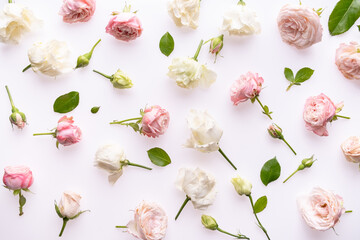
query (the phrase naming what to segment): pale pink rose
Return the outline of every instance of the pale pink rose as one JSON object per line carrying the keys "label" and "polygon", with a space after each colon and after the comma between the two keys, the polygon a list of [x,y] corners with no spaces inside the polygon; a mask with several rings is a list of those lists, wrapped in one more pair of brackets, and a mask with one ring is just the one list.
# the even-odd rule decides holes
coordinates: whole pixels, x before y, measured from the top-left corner
{"label": "pale pink rose", "polygon": [[335,62],[339,70],[344,76],[345,77],[351,80],[360,80],[360,45],[356,42],[350,42],[350,44],[348,44],[342,43],[336,51],[336,53]]}
{"label": "pale pink rose", "polygon": [[360,137],[358,136],[351,136],[341,144],[341,148],[345,156],[348,161],[356,163],[360,163]]}
{"label": "pale pink rose", "polygon": [[300,197],[297,201],[298,207],[302,216],[305,221],[311,228],[324,231],[334,227],[339,220],[341,216],[345,211],[343,204],[343,198],[329,191],[317,187],[312,190],[310,194],[305,196]]}
{"label": "pale pink rose", "polygon": [[137,38],[141,36],[143,30],[142,27],[141,23],[139,19],[136,15],[135,13],[126,12],[122,12],[117,15],[113,16],[106,27],[106,33],[113,35],[116,39],[128,42]]}
{"label": "pale pink rose", "polygon": [[144,240],[160,240],[164,238],[167,230],[168,219],[165,212],[161,207],[156,204],[152,203],[147,203],[143,201],[135,210],[134,219],[127,224],[127,231],[137,238]]}
{"label": "pale pink rose", "polygon": [[290,45],[294,46],[299,49],[303,49],[309,47],[314,44],[320,42],[322,38],[322,33],[323,29],[320,22],[320,17],[315,10],[309,7],[302,5],[297,5],[287,4],[281,8],[277,19],[278,27],[282,40]]}
{"label": "pale pink rose", "polygon": [[258,73],[253,73],[249,71],[246,75],[241,75],[240,78],[235,81],[231,87],[230,92],[231,101],[236,105],[249,99],[251,99],[259,95],[259,94],[262,89],[262,85],[264,81],[263,78],[258,75]]}
{"label": "pale pink rose", "polygon": [[144,115],[141,122],[142,127],[141,129],[141,133],[149,137],[153,137],[154,138],[159,136],[160,135],[164,134],[168,127],[170,119],[170,116],[167,110],[164,109],[157,105],[149,107],[147,107],[144,111]]}
{"label": "pale pink rose", "polygon": [[74,192],[68,191],[67,191],[62,194],[58,207],[60,212],[63,217],[72,218],[76,216],[80,211],[80,201],[82,197],[78,194]]}
{"label": "pale pink rose", "polygon": [[80,141],[81,140],[81,136],[82,134],[80,128],[72,124],[74,123],[73,118],[74,117],[71,117],[64,116],[58,121],[58,125],[56,131],[56,135],[57,141],[61,144],[65,146],[68,146],[76,143]]}
{"label": "pale pink rose", "polygon": [[303,118],[306,124],[306,128],[311,131],[320,136],[328,136],[328,132],[326,128],[327,123],[332,120],[336,112],[336,106],[325,94],[321,93],[319,96],[309,97],[306,101],[303,114]]}
{"label": "pale pink rose", "polygon": [[67,23],[86,22],[90,20],[93,15],[95,11],[96,5],[96,1],[94,0],[63,0],[63,4],[60,10],[59,14],[63,16],[63,21]]}
{"label": "pale pink rose", "polygon": [[27,189],[32,185],[33,181],[33,176],[31,171],[28,167],[24,166],[18,166],[14,167],[8,166],[9,167],[5,167],[4,171],[3,182],[8,189],[14,190],[23,189]]}

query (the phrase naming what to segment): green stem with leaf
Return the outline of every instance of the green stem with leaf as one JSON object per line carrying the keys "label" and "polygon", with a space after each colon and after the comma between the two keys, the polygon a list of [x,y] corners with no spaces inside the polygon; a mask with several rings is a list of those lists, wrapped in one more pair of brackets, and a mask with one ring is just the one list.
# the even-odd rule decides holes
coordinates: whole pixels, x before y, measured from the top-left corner
{"label": "green stem with leaf", "polygon": [[221,153],[221,154],[228,162],[236,171],[237,169],[234,164],[233,164],[222,150],[220,147],[218,151]]}
{"label": "green stem with leaf", "polygon": [[141,120],[142,118],[143,117],[139,117],[135,118],[132,118],[120,121],[115,121],[109,123],[111,124],[121,124],[125,122],[137,120]]}
{"label": "green stem with leaf", "polygon": [[203,42],[205,41],[201,40],[199,44],[195,54],[194,55],[193,59],[196,61],[198,61],[198,59],[197,59],[201,49],[203,45]]}
{"label": "green stem with leaf", "polygon": [[175,218],[176,221],[182,211],[183,209],[186,205],[191,199],[187,196],[186,197],[186,198],[183,203],[178,212]]}
{"label": "green stem with leaf", "polygon": [[271,112],[270,114],[268,107],[266,105],[264,106],[259,99],[258,96],[253,97],[255,98],[255,99],[260,105],[263,110],[263,114],[267,115],[272,121],[272,117],[270,116]]}
{"label": "green stem with leaf", "polygon": [[244,235],[238,234],[240,235],[235,235],[223,230],[218,227],[217,230],[220,232],[236,238],[239,239],[250,239]]}
{"label": "green stem with leaf", "polygon": [[254,208],[254,205],[253,200],[251,194],[249,195],[248,196],[250,200],[251,205],[253,210],[253,212],[258,223],[258,225],[262,230],[265,234],[268,240],[270,240],[270,238],[268,234],[266,229],[263,226],[258,218]]}
{"label": "green stem with leaf", "polygon": [[19,216],[22,216],[24,212],[23,211],[23,206],[25,205],[26,201],[25,197],[22,195],[21,190],[20,188],[19,195]]}

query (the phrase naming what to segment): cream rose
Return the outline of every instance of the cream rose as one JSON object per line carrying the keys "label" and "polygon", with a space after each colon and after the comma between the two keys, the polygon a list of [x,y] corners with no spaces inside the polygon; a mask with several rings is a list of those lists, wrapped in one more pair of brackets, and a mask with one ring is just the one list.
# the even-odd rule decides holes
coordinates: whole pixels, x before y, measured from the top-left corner
{"label": "cream rose", "polygon": [[80,211],[80,203],[81,197],[78,193],[68,191],[63,193],[58,207],[60,212],[62,216],[70,219],[71,218],[75,217]]}
{"label": "cream rose", "polygon": [[251,182],[246,179],[239,176],[238,176],[231,179],[231,183],[232,183],[236,191],[239,195],[243,195],[250,196],[251,194],[252,186]]}
{"label": "cream rose", "polygon": [[261,28],[260,23],[257,17],[256,12],[246,6],[246,5],[239,4],[234,6],[230,9],[226,11],[223,17],[222,27],[221,27],[223,31],[227,31],[231,35],[247,35],[258,34],[261,32]]}
{"label": "cream rose", "polygon": [[24,34],[31,31],[40,24],[40,20],[35,17],[31,10],[21,4],[15,3],[10,3],[5,5],[3,10],[0,13],[0,41],[6,43],[19,43],[19,42]]}
{"label": "cream rose", "polygon": [[31,66],[34,72],[40,72],[44,74],[53,77],[65,73],[72,71],[72,64],[70,60],[70,52],[65,42],[54,40],[50,41],[45,43],[39,42],[35,43],[28,51],[28,55]]}
{"label": "cream rose", "polygon": [[298,207],[302,216],[305,221],[311,228],[324,231],[334,227],[339,220],[341,216],[345,211],[343,204],[343,199],[339,196],[329,191],[317,187],[312,190],[310,194],[305,196],[300,197],[297,201]]}
{"label": "cream rose", "polygon": [[356,42],[350,42],[350,44],[348,44],[342,43],[336,51],[336,53],[335,62],[339,70],[343,75],[345,77],[351,80],[360,80],[360,45]]}
{"label": "cream rose", "polygon": [[299,5],[287,4],[281,8],[277,20],[278,27],[282,40],[290,45],[294,46],[299,49],[307,48],[311,46],[316,43],[320,42],[322,38],[322,33],[323,29],[320,22],[320,17],[317,12],[313,9],[309,7],[303,5]]}
{"label": "cream rose", "polygon": [[348,161],[356,163],[360,163],[360,137],[358,136],[352,136],[347,139],[341,144],[341,148],[345,156]]}
{"label": "cream rose", "polygon": [[187,118],[188,125],[191,131],[191,135],[184,146],[189,148],[193,148],[199,151],[204,152],[211,152],[219,150],[219,142],[222,136],[223,131],[218,125],[216,121],[205,111],[191,110]]}
{"label": "cream rose", "polygon": [[184,57],[180,57],[172,59],[172,64],[167,68],[169,69],[168,76],[176,81],[177,85],[183,88],[192,89],[190,88],[195,88],[199,86],[207,88],[216,81],[216,77],[217,77],[216,73],[211,70],[207,69],[205,65],[199,63],[192,58]]}
{"label": "cream rose", "polygon": [[195,29],[198,27],[198,22],[200,10],[200,0],[170,0],[168,4],[168,12],[171,17],[176,25],[179,26],[186,26]]}

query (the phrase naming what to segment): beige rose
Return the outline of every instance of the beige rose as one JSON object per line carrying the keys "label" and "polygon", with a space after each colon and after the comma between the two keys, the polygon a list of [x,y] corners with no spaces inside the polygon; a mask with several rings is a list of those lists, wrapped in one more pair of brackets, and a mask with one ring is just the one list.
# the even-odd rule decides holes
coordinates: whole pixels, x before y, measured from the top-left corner
{"label": "beige rose", "polygon": [[356,163],[360,163],[360,137],[356,136],[352,136],[347,139],[341,144],[341,148],[345,156],[348,161]]}
{"label": "beige rose", "polygon": [[59,210],[62,216],[68,218],[72,218],[76,216],[80,211],[80,203],[81,197],[78,193],[68,191],[63,193],[61,199],[59,203]]}
{"label": "beige rose", "polygon": [[170,0],[168,4],[168,12],[177,26],[187,26],[192,28],[195,29],[198,27],[198,22],[200,10],[200,0]]}
{"label": "beige rose", "polygon": [[339,70],[344,76],[345,77],[351,80],[360,80],[360,45],[356,42],[350,42],[350,44],[348,44],[342,43],[336,51],[335,63],[337,66]]}

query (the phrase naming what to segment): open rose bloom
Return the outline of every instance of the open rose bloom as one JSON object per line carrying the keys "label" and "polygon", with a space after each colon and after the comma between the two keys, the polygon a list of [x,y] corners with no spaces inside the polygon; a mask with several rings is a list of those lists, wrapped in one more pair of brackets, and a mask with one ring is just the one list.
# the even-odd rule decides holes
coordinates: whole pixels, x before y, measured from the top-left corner
{"label": "open rose bloom", "polygon": [[233,105],[238,105],[240,102],[244,102],[255,97],[259,95],[262,89],[262,84],[264,83],[264,79],[257,73],[248,72],[247,74],[243,75],[233,83],[230,89],[230,95],[231,101],[235,104]]}
{"label": "open rose bloom", "polygon": [[106,27],[106,33],[108,33],[115,37],[116,39],[128,42],[134,40],[139,37],[141,36],[143,30],[142,25],[139,19],[135,13],[127,12],[122,12],[117,14],[111,18]]}
{"label": "open rose bloom", "polygon": [[176,25],[179,26],[186,26],[195,29],[198,27],[198,23],[200,11],[200,0],[169,0],[168,5],[168,12],[171,17]]}
{"label": "open rose bloom", "polygon": [[352,136],[347,139],[341,144],[341,148],[345,156],[348,161],[356,163],[360,163],[360,137],[358,136]]}
{"label": "open rose bloom", "polygon": [[281,8],[277,20],[278,27],[282,40],[288,44],[294,46],[299,49],[307,48],[318,42],[322,41],[322,33],[323,29],[320,22],[320,17],[316,11],[313,8],[302,5],[287,4]]}
{"label": "open rose bloom", "polygon": [[360,45],[356,42],[350,42],[350,44],[348,44],[342,43],[336,51],[336,53],[335,62],[339,70],[343,75],[345,77],[348,79],[353,80],[360,80]]}
{"label": "open rose bloom", "polygon": [[334,227],[339,220],[341,216],[345,211],[343,204],[343,200],[340,196],[335,194],[331,192],[318,187],[316,187],[307,195],[299,197],[297,200],[298,207],[303,218],[308,225],[309,226],[314,229],[324,231]]}
{"label": "open rose bloom", "polygon": [[63,16],[63,21],[67,23],[86,22],[90,20],[93,15],[95,11],[96,5],[96,1],[94,0],[63,0],[63,4],[60,10],[59,14]]}
{"label": "open rose bloom", "polygon": [[33,177],[32,172],[28,167],[24,166],[18,166],[14,167],[8,166],[9,167],[5,167],[4,171],[3,182],[4,184],[7,188],[12,190],[27,189],[33,184]]}
{"label": "open rose bloom", "polygon": [[68,146],[76,143],[80,141],[82,133],[79,127],[73,125],[74,122],[72,117],[63,116],[60,120],[59,118],[58,125],[56,131],[56,137],[58,142],[64,146]]}
{"label": "open rose bloom", "polygon": [[145,108],[143,117],[141,121],[141,133],[149,137],[155,138],[160,136],[164,134],[167,129],[169,124],[170,118],[169,112],[165,109],[164,109],[157,105],[156,105],[149,107]]}

